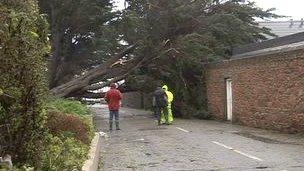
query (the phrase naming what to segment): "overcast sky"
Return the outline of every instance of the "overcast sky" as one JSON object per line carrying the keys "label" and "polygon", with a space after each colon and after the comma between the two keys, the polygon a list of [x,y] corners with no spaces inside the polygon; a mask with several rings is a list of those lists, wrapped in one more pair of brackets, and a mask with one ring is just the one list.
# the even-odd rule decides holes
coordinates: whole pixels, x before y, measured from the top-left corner
{"label": "overcast sky", "polygon": [[[299,19],[304,18],[304,0],[252,0],[250,1],[255,1],[259,7],[261,7],[265,9],[271,8],[273,7],[277,9],[276,13],[281,15],[292,16],[292,18],[296,20],[301,20]],[[124,6],[124,0],[114,0],[119,9],[122,9]],[[290,20],[288,19],[279,19],[282,20]]]}

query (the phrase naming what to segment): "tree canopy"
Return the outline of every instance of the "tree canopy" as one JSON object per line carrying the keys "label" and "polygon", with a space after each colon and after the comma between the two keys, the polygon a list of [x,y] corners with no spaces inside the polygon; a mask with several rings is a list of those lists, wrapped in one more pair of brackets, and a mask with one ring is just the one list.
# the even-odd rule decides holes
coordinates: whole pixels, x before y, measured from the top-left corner
{"label": "tree canopy", "polygon": [[81,0],[77,1],[71,0],[39,0],[39,4],[41,8],[41,12],[47,14],[49,20],[51,31],[52,49],[52,53],[50,57],[50,87],[53,88],[74,78],[89,69],[91,69],[109,59],[111,55],[116,53],[120,48],[118,41],[120,40],[119,33],[115,29],[115,19],[119,13],[112,11],[113,6],[110,0]]}
{"label": "tree canopy", "polygon": [[120,21],[123,26],[120,30],[123,34],[123,39],[127,42],[143,42],[141,50],[136,52],[140,55],[153,59],[153,61],[143,66],[131,75],[126,81],[137,86],[143,91],[151,91],[151,82],[141,80],[154,80],[156,84],[165,83],[175,92],[176,97],[176,104],[180,110],[186,105],[185,110],[200,110],[206,109],[205,103],[204,84],[204,65],[212,61],[228,58],[231,56],[231,50],[235,46],[251,43],[266,39],[265,35],[273,35],[268,28],[260,28],[255,18],[276,18],[281,16],[272,13],[273,9],[264,11],[252,2],[243,2],[239,0],[228,0],[222,1],[208,0],[136,0],[128,0],[128,7],[124,10]]}
{"label": "tree canopy", "polygon": [[[57,79],[52,79],[51,85],[53,93],[65,97],[94,96],[91,90],[108,85],[110,78],[116,81],[124,79],[128,89],[151,92],[157,84],[166,83],[175,92],[177,108],[182,109],[184,105],[186,110],[205,110],[204,73],[204,66],[209,62],[229,58],[233,47],[266,39],[265,35],[273,35],[268,28],[260,28],[255,18],[274,18],[281,17],[271,12],[275,9],[263,10],[256,6],[253,2],[237,0],[134,0],[126,0],[127,8],[119,12],[113,12],[113,5],[108,1],[103,1],[102,5],[92,0],[83,0],[83,3],[71,1],[41,1],[41,6],[46,9],[44,3],[51,7],[58,3],[58,7],[47,11],[51,19],[53,49],[52,60],[56,67],[52,67],[53,78],[62,77],[62,82],[52,83]],[[58,43],[56,37],[60,38],[68,36],[67,42],[57,47]],[[68,13],[60,13],[60,9],[63,10],[65,5],[75,8]],[[128,53],[121,52],[125,45],[133,47],[131,51],[127,50]],[[66,45],[78,47],[64,50]],[[79,22],[73,21],[80,16]],[[68,71],[70,67],[77,71]],[[60,48],[64,53],[57,53]],[[84,14],[90,9],[92,13]],[[77,52],[79,59],[73,55]],[[68,80],[63,78],[68,75]],[[98,84],[101,80],[104,84]],[[85,53],[81,54],[78,50]],[[67,73],[63,74],[64,69]]]}

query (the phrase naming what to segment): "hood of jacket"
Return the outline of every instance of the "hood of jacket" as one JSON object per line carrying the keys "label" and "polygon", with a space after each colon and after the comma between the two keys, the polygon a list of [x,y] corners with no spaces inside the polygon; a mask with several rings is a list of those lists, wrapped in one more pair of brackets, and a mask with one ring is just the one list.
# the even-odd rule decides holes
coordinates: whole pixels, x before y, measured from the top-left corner
{"label": "hood of jacket", "polygon": [[168,86],[166,85],[165,84],[162,88],[163,90],[168,91]]}

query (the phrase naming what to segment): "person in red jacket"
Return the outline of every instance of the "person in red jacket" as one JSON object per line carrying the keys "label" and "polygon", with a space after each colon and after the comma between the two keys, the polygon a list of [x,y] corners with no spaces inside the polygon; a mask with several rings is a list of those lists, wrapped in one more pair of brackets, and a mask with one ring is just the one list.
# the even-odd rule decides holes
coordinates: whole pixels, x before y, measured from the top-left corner
{"label": "person in red jacket", "polygon": [[106,102],[108,103],[109,113],[110,114],[109,123],[110,131],[112,130],[113,126],[113,117],[115,117],[116,130],[120,130],[119,123],[119,111],[122,98],[122,93],[116,88],[118,87],[117,84],[113,83],[110,85],[111,89],[106,93],[105,98]]}

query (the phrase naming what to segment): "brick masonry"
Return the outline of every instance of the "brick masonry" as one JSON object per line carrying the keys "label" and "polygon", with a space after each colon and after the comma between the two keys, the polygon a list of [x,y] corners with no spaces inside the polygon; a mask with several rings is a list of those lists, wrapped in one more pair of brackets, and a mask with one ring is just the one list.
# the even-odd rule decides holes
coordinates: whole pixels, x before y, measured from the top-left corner
{"label": "brick masonry", "polygon": [[294,51],[283,52],[267,55],[241,59],[228,60],[208,65],[206,74],[207,82],[207,87],[208,105],[210,113],[217,119],[222,120],[226,120],[226,86],[225,79],[228,78],[232,79],[233,103],[233,123],[267,129],[278,130],[289,133],[304,132],[304,49],[292,50]]}

